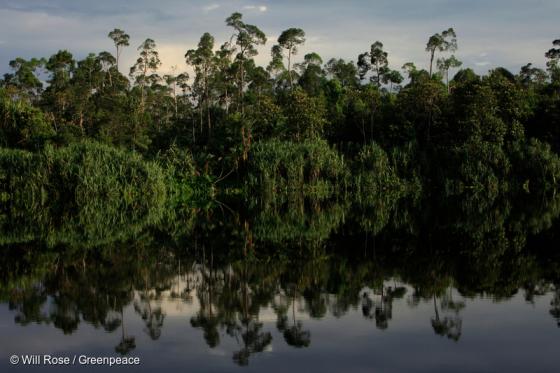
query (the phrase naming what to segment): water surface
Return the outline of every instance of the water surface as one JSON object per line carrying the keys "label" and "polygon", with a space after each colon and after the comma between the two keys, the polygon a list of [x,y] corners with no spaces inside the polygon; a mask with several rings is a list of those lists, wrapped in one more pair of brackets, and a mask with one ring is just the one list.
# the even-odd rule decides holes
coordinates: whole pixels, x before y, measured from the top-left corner
{"label": "water surface", "polygon": [[139,356],[141,363],[136,368],[97,366],[95,370],[183,371],[204,372],[238,371],[409,372],[495,372],[554,372],[560,363],[557,347],[560,340],[560,257],[558,250],[558,200],[553,197],[531,204],[526,201],[447,200],[443,203],[405,200],[337,201],[324,202],[294,201],[270,205],[258,200],[240,204],[222,203],[204,210],[186,210],[173,218],[109,235],[103,221],[92,219],[93,228],[81,221],[58,221],[40,226],[3,225],[0,289],[0,371],[54,371],[94,369],[78,365],[70,367],[9,364],[10,355],[47,354],[55,356]]}

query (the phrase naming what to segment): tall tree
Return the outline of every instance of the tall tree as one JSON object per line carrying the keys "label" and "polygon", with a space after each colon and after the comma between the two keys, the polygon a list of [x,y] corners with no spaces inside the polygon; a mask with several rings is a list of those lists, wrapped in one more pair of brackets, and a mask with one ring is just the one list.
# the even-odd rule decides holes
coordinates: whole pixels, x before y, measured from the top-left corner
{"label": "tall tree", "polygon": [[403,77],[398,71],[394,70],[389,70],[388,73],[384,74],[383,78],[383,82],[384,84],[388,84],[390,85],[389,92],[393,92],[394,85],[398,85],[402,83],[404,79]]}
{"label": "tall tree", "polygon": [[452,68],[457,68],[461,66],[462,62],[457,59],[454,55],[452,55],[448,58],[439,58],[437,61],[437,66],[439,70],[445,78],[446,80],[446,84],[448,92],[448,94],[450,89],[449,84],[449,70]]}
{"label": "tall tree", "polygon": [[113,31],[109,32],[108,37],[113,40],[116,48],[116,61],[117,71],[119,68],[119,62],[120,56],[124,47],[129,46],[129,42],[130,36],[120,29],[115,28]]}
{"label": "tall tree", "polygon": [[404,64],[403,65],[401,68],[407,75],[408,77],[411,81],[418,72],[417,68],[413,62],[408,62]]}
{"label": "tall tree", "polygon": [[162,77],[167,85],[170,92],[171,93],[174,104],[174,108],[175,118],[178,114],[178,108],[177,89],[179,85],[179,75],[176,74],[177,70],[177,66],[172,66],[171,68],[172,72],[171,74],[167,74]]}
{"label": "tall tree", "polygon": [[304,62],[297,65],[297,66],[301,73],[299,81],[300,86],[309,94],[313,96],[319,95],[324,81],[324,72],[322,68],[323,60],[317,53],[309,53],[304,56]]}
{"label": "tall tree", "polygon": [[303,44],[305,41],[305,33],[302,29],[296,28],[291,28],[282,32],[277,41],[279,46],[283,49],[287,50],[288,53],[287,58],[288,63],[287,70],[289,78],[290,88],[293,89],[293,81],[291,65],[291,61],[292,55],[296,55],[298,50],[298,46]]}
{"label": "tall tree", "polygon": [[215,53],[215,72],[213,75],[213,85],[218,92],[221,102],[225,108],[227,114],[229,110],[232,92],[235,92],[235,70],[232,66],[232,60],[234,52],[229,42],[225,42]]}
{"label": "tall tree", "polygon": [[553,41],[553,48],[546,52],[545,56],[548,60],[547,62],[547,66],[551,74],[553,80],[560,79],[560,39],[558,39]]}
{"label": "tall tree", "polygon": [[161,64],[158,51],[156,49],[156,42],[148,37],[138,48],[139,53],[140,51],[139,57],[134,65],[130,68],[130,75],[140,87],[141,95],[141,102],[140,107],[142,112],[144,110],[145,98],[145,88],[149,80],[148,72],[154,74]]}
{"label": "tall tree", "polygon": [[390,70],[388,66],[388,53],[383,50],[383,44],[377,40],[376,42],[372,44],[369,52],[365,52],[359,55],[357,65],[360,79],[364,79],[371,70],[374,75],[370,77],[370,81],[376,84],[379,89],[382,82],[386,80],[386,75],[390,73]]}
{"label": "tall tree", "polygon": [[269,64],[266,69],[276,82],[275,82],[277,86],[281,84],[284,80],[289,80],[287,79],[283,79],[285,75],[287,75],[285,66],[283,61],[282,48],[276,44],[271,49],[271,60]]}
{"label": "tall tree", "polygon": [[529,87],[533,85],[541,85],[545,83],[547,78],[547,75],[545,71],[539,68],[533,67],[533,63],[529,63],[521,68],[518,78],[525,87]]}
{"label": "tall tree", "polygon": [[109,84],[109,86],[113,87],[113,70],[116,69],[116,60],[114,56],[110,53],[106,51],[103,51],[98,54],[97,58],[101,66],[101,68],[106,74],[108,78]]}
{"label": "tall tree", "polygon": [[215,66],[214,49],[214,37],[208,33],[204,33],[201,38],[198,44],[198,48],[189,50],[185,55],[187,64],[193,66],[196,74],[193,88],[198,96],[198,100],[200,123],[200,130],[202,131],[203,114],[204,106],[206,109],[206,120],[209,134],[212,126],[211,122],[210,109],[210,78]]}
{"label": "tall tree", "polygon": [[9,62],[9,66],[15,71],[8,79],[8,83],[16,88],[18,92],[18,95],[22,95],[30,100],[34,100],[42,92],[43,84],[37,76],[38,70],[44,66],[46,62],[44,59],[31,58],[29,61],[22,58],[17,58]]}
{"label": "tall tree", "polygon": [[453,52],[457,50],[457,43],[456,34],[453,28],[449,28],[441,33],[437,33],[431,36],[428,41],[426,48],[426,51],[430,53],[430,63],[429,74],[432,78],[433,66],[434,59],[437,51],[442,52]]}
{"label": "tall tree", "polygon": [[54,55],[50,57],[45,66],[50,75],[47,81],[49,85],[43,97],[43,104],[47,105],[47,110],[53,113],[58,120],[62,122],[66,111],[68,109],[71,98],[69,82],[75,69],[76,63],[71,53],[65,50],[61,50]]}
{"label": "tall tree", "polygon": [[343,87],[356,87],[359,83],[358,78],[357,80],[358,72],[356,66],[353,61],[347,62],[342,59],[338,59],[332,58],[326,63],[325,68],[326,71],[333,79],[338,80]]}
{"label": "tall tree", "polygon": [[69,112],[72,122],[78,125],[83,135],[87,127],[89,127],[91,115],[86,115],[93,109],[91,99],[95,92],[99,90],[103,83],[104,74],[101,62],[97,56],[93,53],[77,63],[77,67],[74,72],[70,84],[70,95],[71,99]]}
{"label": "tall tree", "polygon": [[375,75],[372,77],[372,81],[376,83],[379,88],[384,77],[390,71],[388,67],[388,53],[383,50],[383,43],[377,41],[371,45],[370,55],[369,53],[372,69]]}
{"label": "tall tree", "polygon": [[365,53],[361,53],[358,57],[357,65],[358,69],[358,73],[360,80],[361,80],[365,79],[371,68],[370,58],[368,52],[363,52]]}
{"label": "tall tree", "polygon": [[239,85],[238,89],[239,93],[239,102],[242,114],[243,112],[243,97],[245,82],[245,65],[249,59],[257,55],[258,53],[256,47],[259,45],[263,45],[266,43],[267,39],[264,33],[257,26],[244,23],[242,20],[242,14],[237,12],[236,12],[226,19],[226,24],[234,29],[234,33],[230,40],[230,45],[235,40],[237,54],[235,58],[239,65]]}

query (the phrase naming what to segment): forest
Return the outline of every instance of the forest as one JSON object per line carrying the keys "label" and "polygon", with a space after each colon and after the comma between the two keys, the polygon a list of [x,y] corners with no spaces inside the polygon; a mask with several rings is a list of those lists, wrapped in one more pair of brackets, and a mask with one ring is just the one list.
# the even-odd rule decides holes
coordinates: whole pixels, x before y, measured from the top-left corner
{"label": "forest", "polygon": [[322,200],[350,194],[362,199],[386,194],[441,195],[481,195],[492,198],[502,195],[555,193],[560,177],[560,40],[554,40],[550,50],[544,51],[547,63],[545,71],[529,63],[516,72],[497,67],[481,77],[454,56],[460,45],[453,27],[428,37],[425,49],[429,69],[419,69],[412,61],[393,71],[382,41],[376,41],[353,61],[335,58],[325,61],[317,53],[297,54],[307,38],[303,29],[290,28],[282,32],[271,48],[271,61],[266,67],[255,64],[258,48],[270,42],[259,27],[245,22],[241,13],[234,13],[224,21],[231,31],[231,38],[220,45],[209,32],[202,35],[196,48],[185,52],[185,65],[166,75],[159,74],[161,63],[156,42],[148,38],[136,48],[137,62],[127,71],[120,61],[123,51],[130,47],[130,36],[120,28],[109,32],[107,42],[112,52],[104,51],[76,60],[70,51],[62,50],[47,58],[15,58],[0,83],[0,193],[4,208],[10,211],[63,204],[71,209],[86,204],[127,213],[211,200],[217,193],[278,196],[297,194]]}
{"label": "forest", "polygon": [[[117,28],[107,33],[107,50],[78,59],[66,49],[47,57],[14,58],[0,81],[0,300],[7,334],[23,334],[63,352],[68,344],[100,352],[142,356],[147,364],[175,359],[195,371],[199,355],[206,365],[226,359],[236,365],[262,368],[263,357],[287,356],[285,363],[309,356],[315,370],[332,355],[352,372],[350,363],[406,354],[415,368],[431,369],[413,359],[418,354],[441,364],[451,354],[456,364],[484,361],[483,352],[496,352],[514,365],[533,348],[547,353],[557,337],[545,338],[548,325],[560,327],[560,192],[560,38],[534,58],[547,62],[544,70],[529,62],[517,71],[497,67],[480,76],[460,60],[460,38],[453,27],[426,36],[425,59],[395,67],[384,43],[375,41],[353,60],[300,53],[307,40],[303,28],[287,28],[275,41],[237,12],[224,20],[231,36],[223,42],[204,32],[195,48],[185,51],[183,65],[164,72],[156,41],[148,38],[136,47],[127,32]],[[493,347],[480,344],[473,359],[461,354],[477,344],[477,332]],[[335,339],[337,349],[318,356],[322,341]],[[258,66],[259,50],[270,50],[268,66]],[[428,354],[433,337],[456,347],[448,351],[442,342]],[[332,339],[320,331],[319,320],[337,333]],[[517,371],[506,367],[475,366],[481,371]],[[511,341],[526,343],[519,354],[509,348]],[[368,326],[356,333],[351,326],[365,319]],[[124,56],[136,55],[133,67],[124,66]],[[48,329],[53,329],[73,343],[62,343]],[[91,336],[107,337],[97,349]],[[366,343],[366,335],[375,337],[372,349]],[[399,343],[391,345],[386,338],[395,335]],[[355,352],[358,345],[368,348],[366,353]],[[29,354],[30,341],[20,338]],[[452,364],[436,366],[451,371]]]}

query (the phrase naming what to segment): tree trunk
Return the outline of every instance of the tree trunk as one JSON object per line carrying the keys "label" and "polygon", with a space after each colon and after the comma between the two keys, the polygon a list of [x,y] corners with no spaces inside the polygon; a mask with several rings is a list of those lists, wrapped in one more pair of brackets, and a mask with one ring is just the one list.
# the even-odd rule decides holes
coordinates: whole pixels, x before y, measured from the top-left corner
{"label": "tree trunk", "polygon": [[291,70],[291,48],[289,49],[288,60],[288,72],[290,85],[290,89],[293,90],[293,84]]}
{"label": "tree trunk", "polygon": [[117,50],[116,55],[116,63],[117,71],[119,71],[119,59],[120,51],[118,45],[116,47]]}
{"label": "tree trunk", "polygon": [[430,66],[429,73],[430,79],[432,76],[433,61],[434,59],[435,53],[435,49],[432,49],[431,51]]}

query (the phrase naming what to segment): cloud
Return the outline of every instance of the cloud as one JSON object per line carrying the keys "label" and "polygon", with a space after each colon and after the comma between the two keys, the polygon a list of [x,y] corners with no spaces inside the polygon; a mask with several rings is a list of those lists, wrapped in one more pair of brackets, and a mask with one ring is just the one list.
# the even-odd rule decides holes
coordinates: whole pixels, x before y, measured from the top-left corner
{"label": "cloud", "polygon": [[263,5],[246,5],[248,6],[244,6],[243,9],[248,10],[256,10],[260,12],[267,12],[268,8],[267,6]]}
{"label": "cloud", "polygon": [[203,9],[206,12],[210,12],[219,8],[220,8],[220,5],[218,4],[209,4],[211,5],[204,6]]}
{"label": "cloud", "polygon": [[247,22],[258,26],[268,36],[269,42],[258,49],[257,64],[266,65],[270,59],[270,49],[282,31],[290,27],[300,27],[307,33],[307,40],[295,58],[299,61],[306,53],[316,52],[326,61],[333,57],[356,61],[358,54],[367,51],[374,40],[382,41],[388,53],[391,67],[397,69],[405,62],[414,61],[418,67],[426,68],[430,61],[425,49],[427,37],[452,25],[458,33],[459,47],[456,55],[465,65],[480,73],[497,66],[503,66],[513,71],[530,61],[541,68],[545,63],[544,52],[550,48],[551,41],[557,37],[557,15],[560,11],[560,0],[539,0],[539,7],[528,6],[526,0],[472,0],[468,1],[450,0],[376,0],[373,8],[370,0],[322,0],[319,8],[315,2],[296,0],[271,1],[267,0],[166,0],[162,2],[147,0],[97,0],[93,1],[43,0],[0,0],[0,45],[0,74],[10,71],[8,62],[14,58],[48,57],[60,49],[67,49],[78,59],[84,58],[89,52],[114,51],[113,43],[107,37],[107,33],[115,27],[123,29],[131,36],[130,47],[124,50],[121,61],[123,71],[134,62],[137,56],[136,48],[147,36],[155,40],[166,68],[175,64],[186,69],[183,56],[187,49],[195,48],[201,35],[208,30],[215,38],[217,47],[231,36],[231,31],[224,23],[224,18],[235,11],[243,12]]}

